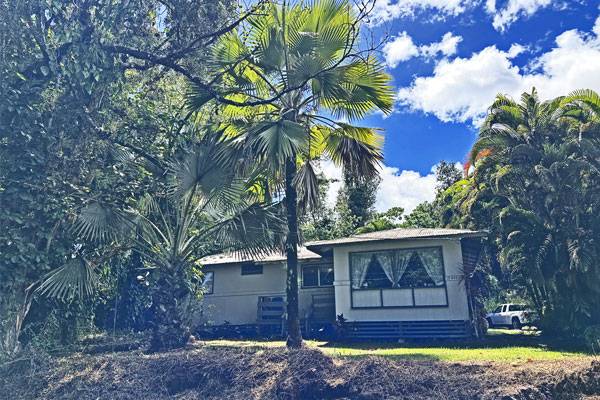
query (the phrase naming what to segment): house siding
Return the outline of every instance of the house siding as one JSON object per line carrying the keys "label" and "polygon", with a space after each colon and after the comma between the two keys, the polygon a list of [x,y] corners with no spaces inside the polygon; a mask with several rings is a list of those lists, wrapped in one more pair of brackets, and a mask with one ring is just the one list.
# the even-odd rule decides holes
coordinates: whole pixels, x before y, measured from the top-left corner
{"label": "house siding", "polygon": [[[276,262],[263,264],[263,273],[254,275],[241,275],[241,264],[211,265],[205,266],[205,271],[214,271],[214,277],[213,293],[205,295],[201,303],[201,309],[196,318],[196,324],[219,325],[227,323],[234,325],[247,325],[256,324],[258,299],[262,296],[285,296],[286,278],[285,263]],[[310,312],[313,295],[333,295],[334,287],[320,287],[318,288],[300,288],[299,298],[300,316],[305,317]]]}

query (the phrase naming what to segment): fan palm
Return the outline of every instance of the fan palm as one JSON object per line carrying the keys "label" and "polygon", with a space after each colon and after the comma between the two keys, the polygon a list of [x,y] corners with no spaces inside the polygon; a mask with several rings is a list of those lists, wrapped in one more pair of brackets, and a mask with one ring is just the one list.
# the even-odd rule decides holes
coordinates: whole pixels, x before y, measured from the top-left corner
{"label": "fan palm", "polygon": [[[193,298],[201,289],[201,270],[198,260],[204,256],[225,250],[256,254],[273,248],[279,240],[277,235],[283,233],[278,205],[262,204],[245,176],[239,176],[238,158],[232,146],[212,140],[204,140],[170,163],[164,173],[165,193],[144,196],[136,201],[133,207],[117,209],[93,201],[82,209],[75,223],[75,231],[79,236],[97,244],[118,243],[122,246],[133,248],[143,256],[153,284],[151,313],[153,328],[151,348],[155,350],[178,347],[185,344],[190,334]],[[40,293],[65,299],[88,294],[97,278],[93,262],[84,261],[80,263],[72,262],[53,272],[37,289]]]}
{"label": "fan palm", "polygon": [[[355,121],[376,110],[391,112],[393,99],[389,77],[371,52],[358,49],[359,27],[363,14],[355,14],[353,7],[347,0],[316,0],[308,5],[302,3],[277,5],[270,2],[241,29],[225,36],[213,47],[213,61],[217,73],[212,82],[219,92],[220,111],[227,134],[246,150],[249,157],[265,167],[275,188],[284,191],[287,214],[287,237],[285,249],[287,260],[287,297],[288,345],[295,348],[301,345],[298,306],[297,248],[300,240],[298,232],[298,207],[314,207],[318,201],[317,175],[314,161],[326,156],[361,179],[368,179],[376,174],[381,155],[381,138],[376,129],[356,126],[338,120]],[[215,96],[200,87],[192,87],[188,98],[191,109],[198,109],[211,101],[215,102]]]}

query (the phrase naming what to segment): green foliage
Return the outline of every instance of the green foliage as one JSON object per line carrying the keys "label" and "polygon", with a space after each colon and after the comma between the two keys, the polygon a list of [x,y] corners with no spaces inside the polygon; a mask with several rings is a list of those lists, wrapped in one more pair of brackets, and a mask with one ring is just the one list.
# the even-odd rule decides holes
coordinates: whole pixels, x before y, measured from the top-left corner
{"label": "green foliage", "polygon": [[[166,193],[160,194],[147,193],[132,201],[132,206],[122,209],[117,209],[97,202],[88,204],[79,214],[75,223],[76,230],[82,238],[94,243],[119,244],[132,248],[144,257],[144,270],[149,272],[153,335],[151,345],[154,350],[184,346],[191,332],[190,319],[193,315],[194,299],[201,295],[201,271],[196,266],[197,259],[221,251],[236,251],[254,255],[274,248],[280,242],[279,237],[282,233],[279,210],[276,205],[258,203],[256,196],[250,189],[252,184],[237,166],[241,154],[226,142],[219,141],[217,133],[207,132],[204,139],[170,161],[166,161],[168,168],[163,176],[156,178],[164,180]],[[60,295],[65,291],[76,289],[82,290],[80,283],[87,289],[87,283],[80,280],[64,279],[53,275],[41,284],[40,290],[44,291],[47,284],[52,288],[48,295]],[[137,168],[143,168],[143,163],[137,163]]]}
{"label": "green foliage", "polygon": [[[68,301],[80,298],[96,278],[92,273],[78,273],[93,265],[95,270],[106,268],[114,251],[105,247],[78,246],[71,224],[81,208],[91,200],[122,206],[142,192],[157,188],[150,176],[162,168],[161,159],[172,155],[195,133],[185,130],[185,116],[181,114],[182,79],[165,72],[149,69],[151,65],[142,66],[127,56],[116,51],[115,46],[124,43],[145,50],[156,50],[158,56],[187,49],[175,58],[197,73],[201,72],[200,56],[204,50],[188,46],[214,24],[201,23],[206,16],[212,21],[229,10],[228,2],[196,1],[175,4],[158,16],[156,1],[87,1],[76,3],[60,0],[1,1],[0,6],[0,41],[4,45],[0,60],[0,181],[0,279],[1,351],[12,352],[18,350],[19,332],[31,307],[39,307],[33,298],[42,294],[53,294]],[[145,169],[120,168],[123,147],[128,150],[127,157],[144,157],[148,164]],[[72,291],[69,285],[58,286],[61,277],[72,280],[81,291]],[[43,286],[35,291],[44,278],[48,278]]]}
{"label": "green foliage", "polygon": [[600,133],[599,116],[595,107],[597,95],[589,91],[580,91],[563,98],[540,102],[535,89],[530,93],[523,93],[520,103],[500,95],[495,101],[471,153],[471,162],[476,169],[469,180],[452,186],[452,197],[458,200],[453,207],[453,218],[489,230],[492,244],[496,249],[506,282],[517,289],[517,294],[526,295],[539,311],[545,328],[556,333],[580,336],[586,327],[600,320],[600,270],[594,261],[600,250],[597,244],[600,237],[598,214],[594,210],[600,199],[597,187],[600,181],[597,165]]}
{"label": "green foliage", "polygon": [[376,177],[372,179],[359,179],[352,175],[351,171],[345,171],[344,176],[344,184],[338,193],[336,209],[340,219],[344,220],[349,230],[348,234],[352,233],[372,219],[375,215],[374,208],[377,192],[380,182],[380,178]]}
{"label": "green foliage", "polygon": [[438,165],[436,169],[436,180],[438,183],[437,188],[438,192],[443,192],[445,191],[458,181],[461,180],[463,175],[461,170],[457,168],[455,164],[442,160]]}
{"label": "green foliage", "polygon": [[402,224],[402,227],[409,228],[432,228],[440,226],[438,220],[436,217],[436,211],[433,203],[429,202],[423,202],[416,207],[411,213],[406,216]]}
{"label": "green foliage", "polygon": [[586,343],[592,351],[596,352],[600,351],[600,325],[593,325],[586,328],[583,335],[584,339]]}
{"label": "green foliage", "polygon": [[393,207],[385,212],[375,214],[373,218],[366,224],[356,229],[356,233],[360,234],[365,233],[378,231],[391,229],[395,228],[400,227],[400,223],[403,217],[404,211],[403,207]]}
{"label": "green foliage", "polygon": [[[299,171],[312,171],[311,162],[321,157],[327,157],[352,172],[357,179],[375,174],[377,162],[381,159],[380,138],[375,129],[360,127],[332,120],[318,113],[322,110],[354,120],[377,109],[387,112],[391,111],[392,96],[388,75],[384,73],[381,64],[369,55],[369,50],[361,51],[354,42],[360,20],[345,1],[324,0],[315,2],[309,6],[302,3],[282,6],[271,3],[264,5],[261,13],[248,19],[247,31],[240,31],[225,35],[213,46],[213,62],[217,67],[213,72],[220,88],[218,94],[212,98],[198,85],[193,84],[188,97],[189,108],[194,111],[208,102],[221,104],[223,127],[229,135],[244,141],[255,157],[278,176],[287,159],[297,160]],[[315,174],[306,173],[296,181],[299,194],[313,198],[300,198],[301,204],[316,204],[317,190],[305,190],[317,187]]]}
{"label": "green foliage", "polygon": [[305,241],[333,239],[337,237],[337,218],[332,208],[327,203],[327,194],[329,189],[330,181],[322,174],[317,175],[318,207],[308,208],[300,218],[300,228],[302,236]]}

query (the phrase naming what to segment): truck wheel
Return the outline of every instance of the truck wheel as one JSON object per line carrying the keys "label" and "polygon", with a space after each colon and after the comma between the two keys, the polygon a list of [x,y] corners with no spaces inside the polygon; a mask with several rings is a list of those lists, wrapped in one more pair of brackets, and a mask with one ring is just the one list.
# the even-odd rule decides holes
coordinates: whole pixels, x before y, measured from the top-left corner
{"label": "truck wheel", "polygon": [[521,325],[520,321],[518,317],[513,317],[512,320],[512,324],[511,324],[513,329],[521,329]]}
{"label": "truck wheel", "polygon": [[494,326],[492,322],[492,319],[490,318],[486,318],[487,323],[488,325],[488,329],[490,328],[494,328]]}

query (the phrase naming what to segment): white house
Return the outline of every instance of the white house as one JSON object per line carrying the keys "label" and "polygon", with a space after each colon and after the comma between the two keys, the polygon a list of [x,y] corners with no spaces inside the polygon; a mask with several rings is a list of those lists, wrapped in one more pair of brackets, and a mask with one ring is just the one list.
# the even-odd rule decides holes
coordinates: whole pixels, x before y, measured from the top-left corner
{"label": "white house", "polygon": [[[363,338],[460,337],[469,335],[471,318],[465,275],[478,260],[483,232],[449,229],[394,229],[338,239],[306,243],[299,253],[300,267],[300,308],[307,336],[316,328],[333,324],[338,316],[343,316],[345,330],[348,336]],[[262,326],[281,326],[284,311],[286,272],[284,254],[274,254],[253,260],[230,254],[224,254],[200,260],[204,266],[206,293],[203,300],[201,323],[213,326],[235,326],[251,329]]]}

